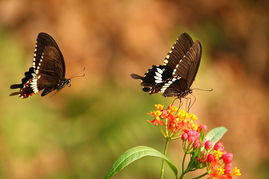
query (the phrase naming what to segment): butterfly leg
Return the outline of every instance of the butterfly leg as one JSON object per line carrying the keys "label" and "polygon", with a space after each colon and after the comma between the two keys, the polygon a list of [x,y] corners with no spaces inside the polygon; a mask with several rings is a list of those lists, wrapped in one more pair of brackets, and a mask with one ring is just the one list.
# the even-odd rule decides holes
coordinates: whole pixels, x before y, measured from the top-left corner
{"label": "butterfly leg", "polygon": [[170,105],[170,106],[174,106],[173,105],[177,99],[179,99],[181,104],[181,99],[177,98],[175,98]]}
{"label": "butterfly leg", "polygon": [[180,102],[179,105],[179,109],[183,106],[183,102],[181,98],[178,98]]}
{"label": "butterfly leg", "polygon": [[196,98],[191,92],[191,94],[194,98],[194,99],[191,105],[190,106],[191,109],[194,104],[195,104],[196,100]]}
{"label": "butterfly leg", "polygon": [[191,107],[191,98],[189,97],[185,97],[183,98],[187,101],[186,102],[185,106],[187,111],[188,113]]}

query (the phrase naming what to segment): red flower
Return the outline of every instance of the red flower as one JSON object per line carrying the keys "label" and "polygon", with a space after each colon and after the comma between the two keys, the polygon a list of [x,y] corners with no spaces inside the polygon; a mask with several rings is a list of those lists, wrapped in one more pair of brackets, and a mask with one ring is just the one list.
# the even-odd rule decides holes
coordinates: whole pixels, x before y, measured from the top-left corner
{"label": "red flower", "polygon": [[233,154],[231,153],[224,153],[222,156],[222,158],[225,164],[228,164],[232,162],[233,158]]}
{"label": "red flower", "polygon": [[227,164],[224,166],[225,174],[230,174],[232,170],[232,163],[228,163],[230,164]]}
{"label": "red flower", "polygon": [[216,159],[215,158],[213,154],[208,154],[207,158],[207,162],[211,163],[212,162]]}
{"label": "red flower", "polygon": [[224,150],[224,146],[222,142],[218,141],[214,146],[214,150],[224,151],[222,150]]}
{"label": "red flower", "polygon": [[208,139],[205,143],[205,148],[206,150],[210,150],[212,147],[212,142],[209,140]]}
{"label": "red flower", "polygon": [[160,123],[160,125],[164,125],[166,124],[162,121],[156,118],[151,121],[149,119],[148,122],[153,124],[154,126],[158,126]]}
{"label": "red flower", "polygon": [[197,131],[199,132],[203,131],[206,132],[207,130],[207,126],[203,124],[199,126]]}
{"label": "red flower", "polygon": [[188,135],[187,133],[183,133],[181,136],[181,138],[184,142],[186,139],[187,141]]}

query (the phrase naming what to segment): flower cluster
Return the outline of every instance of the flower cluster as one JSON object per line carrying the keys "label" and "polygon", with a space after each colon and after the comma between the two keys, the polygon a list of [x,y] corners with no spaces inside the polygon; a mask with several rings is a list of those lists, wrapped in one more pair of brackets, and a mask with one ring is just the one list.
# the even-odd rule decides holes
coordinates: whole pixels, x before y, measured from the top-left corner
{"label": "flower cluster", "polygon": [[232,167],[233,154],[231,153],[229,153],[224,150],[224,146],[221,142],[217,142],[214,146],[212,150],[209,149],[209,151],[207,155],[207,161],[209,168],[209,176],[213,178],[215,177],[222,178],[232,178],[232,176],[239,176],[241,175],[240,171],[237,167],[233,168]]}
{"label": "flower cluster", "polygon": [[[228,178],[226,179],[231,178],[234,176],[239,176],[241,175],[240,171],[237,167],[233,168],[232,169],[233,154],[225,151],[223,143],[219,141],[213,146],[212,142],[209,140],[202,142],[201,138],[197,137],[192,139],[191,141],[189,137],[186,138],[186,133],[183,133],[181,137],[182,141],[183,140],[185,152],[191,154],[192,156],[196,156],[196,160],[198,161],[198,165],[195,165],[192,167],[198,169],[206,167],[209,175],[208,177],[211,178],[219,178],[223,179]],[[189,147],[185,147],[187,142]],[[200,136],[199,134],[195,134],[195,136]]]}
{"label": "flower cluster", "polygon": [[165,128],[165,133],[162,127],[163,135],[166,137],[174,138],[178,138],[179,134],[183,131],[186,130],[191,130],[195,131],[202,127],[203,126],[200,126],[196,125],[194,121],[198,119],[196,115],[188,113],[185,111],[181,109],[174,106],[169,106],[165,109],[163,105],[159,104],[154,105],[156,109],[148,114],[154,117],[154,119],[150,121],[147,122],[149,122],[156,126],[160,125],[160,126]]}
{"label": "flower cluster", "polygon": [[[155,104],[155,110],[148,114],[155,118],[149,122],[156,126],[160,126],[162,133],[164,137],[170,140],[181,138],[183,142],[183,148],[185,155],[183,163],[183,173],[187,173],[198,169],[207,168],[207,174],[209,178],[221,178],[219,179],[231,178],[234,176],[240,176],[241,174],[239,168],[232,168],[233,154],[225,151],[223,143],[219,141],[215,143],[207,139],[206,135],[207,131],[207,125],[197,125],[195,121],[198,119],[195,115],[173,106],[169,106],[166,108],[160,104]],[[184,168],[185,158],[188,154],[190,158],[189,163],[185,170]]]}

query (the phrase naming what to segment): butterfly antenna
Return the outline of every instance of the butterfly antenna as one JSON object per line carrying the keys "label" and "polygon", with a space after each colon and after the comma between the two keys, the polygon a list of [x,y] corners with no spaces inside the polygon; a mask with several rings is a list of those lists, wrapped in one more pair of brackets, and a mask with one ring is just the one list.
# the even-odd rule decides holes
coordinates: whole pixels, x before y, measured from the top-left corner
{"label": "butterfly antenna", "polygon": [[194,88],[191,90],[197,90],[210,92],[213,91],[213,88],[208,89]]}

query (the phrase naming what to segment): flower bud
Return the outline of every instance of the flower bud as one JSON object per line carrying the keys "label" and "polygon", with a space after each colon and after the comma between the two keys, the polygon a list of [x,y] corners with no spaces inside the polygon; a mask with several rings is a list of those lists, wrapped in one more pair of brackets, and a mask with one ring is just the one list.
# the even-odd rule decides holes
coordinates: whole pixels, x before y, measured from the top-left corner
{"label": "flower bud", "polygon": [[207,130],[207,126],[203,124],[198,127],[198,132],[201,132],[203,130],[205,133]]}
{"label": "flower bud", "polygon": [[193,145],[195,149],[199,147],[200,147],[200,140],[198,139],[199,140],[195,140],[194,145]]}
{"label": "flower bud", "polygon": [[207,162],[211,163],[211,162],[215,161],[213,160],[215,159],[213,154],[208,154],[207,158]]}
{"label": "flower bud", "polygon": [[224,150],[224,146],[222,142],[218,141],[214,146],[214,150],[224,151],[222,150]]}
{"label": "flower bud", "polygon": [[231,153],[226,153],[222,155],[222,158],[225,164],[228,164],[232,162],[233,158],[233,154]]}
{"label": "flower bud", "polygon": [[196,138],[194,136],[190,135],[188,135],[188,140],[190,143],[194,142]]}
{"label": "flower bud", "polygon": [[210,150],[212,147],[212,142],[209,140],[208,139],[205,143],[205,148],[206,150]]}
{"label": "flower bud", "polygon": [[181,139],[184,141],[188,139],[188,134],[187,133],[183,133],[181,136]]}
{"label": "flower bud", "polygon": [[161,118],[162,116],[162,118],[166,118],[168,114],[167,110],[162,110]]}
{"label": "flower bud", "polygon": [[228,163],[230,164],[227,164],[224,166],[225,174],[230,174],[232,170],[232,163]]}

